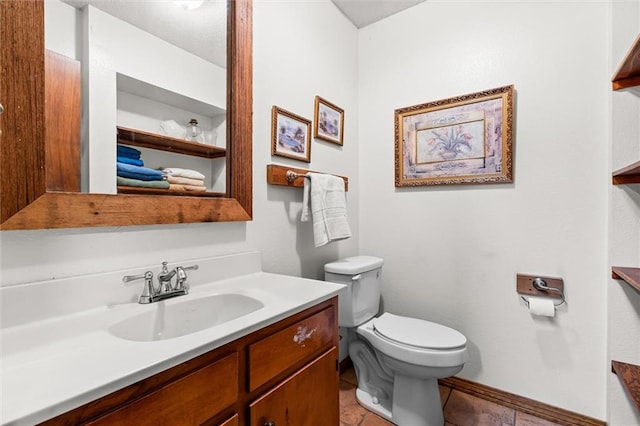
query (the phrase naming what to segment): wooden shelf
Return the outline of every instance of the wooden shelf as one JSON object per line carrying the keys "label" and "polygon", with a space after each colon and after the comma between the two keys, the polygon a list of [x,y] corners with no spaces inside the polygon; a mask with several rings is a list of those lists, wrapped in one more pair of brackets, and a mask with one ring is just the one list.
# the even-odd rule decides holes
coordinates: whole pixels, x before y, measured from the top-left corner
{"label": "wooden shelf", "polygon": [[181,154],[212,159],[226,156],[226,149],[211,145],[203,144],[142,131],[117,126],[117,141],[122,144],[147,148]]}
{"label": "wooden shelf", "polygon": [[640,291],[640,268],[621,267],[613,266],[612,269],[612,278],[617,279],[622,279],[630,285],[639,291]]}
{"label": "wooden shelf", "polygon": [[640,161],[638,161],[628,166],[613,172],[612,177],[612,181],[614,185],[640,183]]}
{"label": "wooden shelf", "polygon": [[612,370],[619,378],[625,391],[635,406],[638,411],[640,411],[640,366],[635,365],[612,360]]}
{"label": "wooden shelf", "polygon": [[[306,169],[302,169],[272,164],[267,165],[267,183],[269,184],[296,187],[304,187],[304,179],[302,176],[298,177],[291,182],[288,181],[286,175],[287,171],[291,171],[295,173],[303,175],[307,173],[322,173]],[[348,178],[343,176],[337,176],[344,180],[345,184],[345,191],[348,191]]]}
{"label": "wooden shelf", "polygon": [[117,186],[117,194],[156,195],[182,196],[199,197],[226,197],[225,193],[197,191],[182,191],[163,189],[122,186]]}
{"label": "wooden shelf", "polygon": [[618,68],[612,80],[612,86],[613,90],[619,90],[637,86],[640,86],[640,36],[638,36],[630,49],[625,56]]}

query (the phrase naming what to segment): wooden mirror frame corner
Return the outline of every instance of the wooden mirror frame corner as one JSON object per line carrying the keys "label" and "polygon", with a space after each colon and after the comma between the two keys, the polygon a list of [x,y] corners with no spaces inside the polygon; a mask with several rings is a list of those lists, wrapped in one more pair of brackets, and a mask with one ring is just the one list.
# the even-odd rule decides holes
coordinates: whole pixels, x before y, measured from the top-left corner
{"label": "wooden mirror frame corner", "polygon": [[0,71],[0,102],[5,108],[0,116],[0,230],[15,230],[188,223],[207,222],[250,221],[252,215],[252,0],[228,0],[227,100],[228,104],[227,131],[229,143],[227,151],[227,192],[231,198],[218,198],[160,195],[97,194],[51,191],[47,189],[45,155],[46,129],[44,115],[45,70],[44,27],[44,0],[0,0]]}

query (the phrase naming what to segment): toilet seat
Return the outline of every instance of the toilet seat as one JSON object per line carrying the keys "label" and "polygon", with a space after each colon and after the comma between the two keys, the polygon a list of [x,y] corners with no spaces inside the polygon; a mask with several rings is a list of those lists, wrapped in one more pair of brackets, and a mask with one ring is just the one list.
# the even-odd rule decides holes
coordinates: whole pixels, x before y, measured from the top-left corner
{"label": "toilet seat", "polygon": [[[442,367],[462,366],[467,361],[466,338],[462,334],[448,327],[427,321],[384,313],[380,317],[374,318],[356,328],[357,333],[384,355],[394,359],[419,366]],[[425,333],[430,329],[436,330],[435,338]],[[414,329],[409,329],[408,326],[417,326],[419,333]]]}
{"label": "toilet seat", "polygon": [[389,313],[383,313],[381,316],[373,319],[373,327],[376,333],[388,339],[401,344],[417,348],[439,350],[447,350],[466,346],[466,339],[464,335],[453,329],[443,325],[420,319],[396,315]]}

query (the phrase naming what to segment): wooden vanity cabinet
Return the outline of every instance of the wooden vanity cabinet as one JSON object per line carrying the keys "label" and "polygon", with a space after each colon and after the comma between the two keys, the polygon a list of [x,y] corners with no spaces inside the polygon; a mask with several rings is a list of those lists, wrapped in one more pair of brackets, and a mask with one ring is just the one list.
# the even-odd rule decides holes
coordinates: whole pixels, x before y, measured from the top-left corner
{"label": "wooden vanity cabinet", "polygon": [[270,422],[276,426],[300,426],[318,424],[339,425],[339,396],[337,296],[239,339],[43,423],[47,425],[180,425],[199,425],[236,426],[241,425],[264,426]]}

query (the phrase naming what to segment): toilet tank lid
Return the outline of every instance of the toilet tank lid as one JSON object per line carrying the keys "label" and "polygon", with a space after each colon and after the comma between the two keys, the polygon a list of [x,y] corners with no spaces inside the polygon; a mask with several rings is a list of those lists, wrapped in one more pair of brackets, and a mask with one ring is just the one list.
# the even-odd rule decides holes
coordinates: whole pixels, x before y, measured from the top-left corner
{"label": "toilet tank lid", "polygon": [[382,266],[384,262],[381,258],[370,256],[355,256],[353,257],[348,257],[325,265],[325,272],[347,275],[353,275],[377,269]]}

